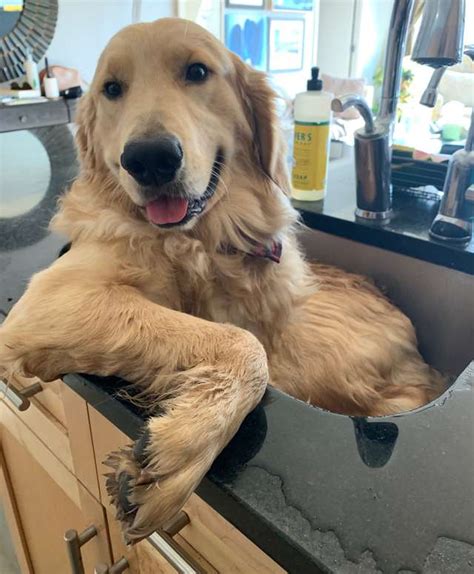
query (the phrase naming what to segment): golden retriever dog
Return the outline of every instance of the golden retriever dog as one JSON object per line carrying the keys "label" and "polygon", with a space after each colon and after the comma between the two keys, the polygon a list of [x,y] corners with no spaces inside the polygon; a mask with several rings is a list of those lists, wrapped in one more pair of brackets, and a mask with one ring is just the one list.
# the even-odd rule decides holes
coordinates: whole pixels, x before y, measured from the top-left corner
{"label": "golden retriever dog", "polygon": [[290,185],[274,107],[275,95],[263,74],[250,68],[198,25],[176,18],[129,26],[114,36],[102,55],[89,93],[83,99],[77,121],[81,174],[61,201],[52,226],[70,238],[73,248],[49,268],[35,275],[0,330],[0,362],[6,376],[16,371],[50,381],[67,372],[116,375],[135,383],[151,401],[159,401],[161,414],[148,420],[147,431],[134,447],[112,456],[109,486],[129,541],[137,540],[159,527],[180,509],[248,413],[260,402],[268,383],[293,396],[331,411],[353,415],[382,415],[415,409],[440,393],[443,379],[420,358],[413,324],[366,279],[326,266],[306,263],[296,236],[298,217],[289,200]]}

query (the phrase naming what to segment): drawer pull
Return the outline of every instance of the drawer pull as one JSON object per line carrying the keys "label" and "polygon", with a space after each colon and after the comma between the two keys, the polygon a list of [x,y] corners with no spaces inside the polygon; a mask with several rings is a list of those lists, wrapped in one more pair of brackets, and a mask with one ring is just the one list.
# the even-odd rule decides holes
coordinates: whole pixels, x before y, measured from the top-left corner
{"label": "drawer pull", "polygon": [[153,533],[146,539],[165,559],[179,574],[203,574],[203,570],[192,557],[187,554],[172,537],[180,531],[185,526],[190,523],[189,516],[182,510],[176,517],[167,523],[162,530]]}
{"label": "drawer pull", "polygon": [[95,526],[91,526],[80,533],[73,529],[67,530],[64,535],[71,568],[71,574],[85,574],[85,572],[81,552],[81,547],[98,534],[98,532]]}
{"label": "drawer pull", "polygon": [[176,516],[163,525],[162,531],[172,537],[179,533],[186,525],[190,524],[190,519],[188,515],[185,511],[181,510]]}
{"label": "drawer pull", "polygon": [[94,570],[94,574],[120,574],[129,568],[129,564],[125,557],[121,557],[117,562],[110,566],[106,564],[98,564]]}
{"label": "drawer pull", "polygon": [[12,403],[14,407],[20,411],[24,411],[29,408],[30,404],[31,404],[29,398],[42,391],[42,385],[38,382],[34,383],[27,387],[21,390],[16,389],[14,386],[1,379],[0,380],[0,395],[8,399]]}

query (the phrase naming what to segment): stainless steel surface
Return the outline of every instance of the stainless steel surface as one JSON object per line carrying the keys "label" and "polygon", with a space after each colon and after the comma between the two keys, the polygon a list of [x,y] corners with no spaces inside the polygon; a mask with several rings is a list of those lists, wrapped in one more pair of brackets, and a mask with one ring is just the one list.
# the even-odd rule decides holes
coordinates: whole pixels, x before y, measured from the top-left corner
{"label": "stainless steel surface", "polygon": [[352,106],[357,108],[363,117],[365,125],[354,133],[355,151],[357,208],[355,213],[358,218],[379,222],[387,221],[392,216],[391,203],[391,187],[390,183],[391,165],[391,152],[389,142],[390,135],[385,125],[376,124],[373,119],[372,113],[365,100],[361,96],[350,94],[333,99],[332,104],[332,111],[341,112]]}
{"label": "stainless steel surface", "polygon": [[376,221],[388,221],[393,214],[392,210],[389,210],[380,212],[376,212],[368,210],[364,210],[356,207],[355,213],[356,217],[363,219],[371,220]]}
{"label": "stainless steel surface", "polygon": [[[175,570],[181,574],[200,574],[204,572],[196,561],[187,552],[186,553],[167,531],[161,530],[152,534],[147,538],[148,542],[152,545]],[[183,512],[170,524],[166,525],[171,531],[177,533],[184,526],[189,523],[189,517]],[[179,516],[182,514],[186,516]]]}
{"label": "stainless steel surface", "polygon": [[472,235],[472,222],[463,219],[462,215],[466,192],[472,181],[474,169],[474,109],[471,114],[471,123],[466,141],[465,148],[454,153],[450,159],[439,212],[432,224],[430,230],[431,236],[439,240],[460,243],[468,242]]}
{"label": "stainless steel surface", "polygon": [[31,385],[21,390],[16,389],[14,386],[0,378],[0,397],[8,399],[13,406],[20,411],[24,411],[29,408],[30,404],[29,398],[42,391],[42,385],[38,382]]}
{"label": "stainless steel surface", "polygon": [[97,564],[94,570],[94,574],[121,574],[129,568],[129,564],[126,558],[122,557],[117,562],[110,566],[106,564]]}
{"label": "stainless steel surface", "polygon": [[98,534],[97,530],[95,526],[91,526],[80,533],[73,529],[67,530],[64,535],[68,555],[72,574],[85,574],[85,572],[81,552],[81,547]]}
{"label": "stainless steel surface", "polygon": [[406,314],[415,326],[420,351],[426,361],[444,374],[459,375],[473,358],[474,288],[474,276],[458,271],[356,241],[339,237],[332,234],[314,230],[306,230],[299,237],[308,260],[337,266],[347,271],[370,277],[382,288],[392,302]]}
{"label": "stainless steel surface", "polygon": [[426,0],[420,28],[413,52],[412,58],[415,62],[433,67],[451,66],[460,61],[462,57],[464,29],[465,5],[465,0]]}
{"label": "stainless steel surface", "polygon": [[439,84],[447,68],[446,66],[435,69],[432,75],[429,83],[422,95],[420,102],[423,105],[432,108],[435,106],[437,98],[438,92],[437,92]]}
{"label": "stainless steel surface", "polygon": [[470,44],[465,46],[465,50],[464,53],[468,56],[473,60],[474,60],[474,44]]}
{"label": "stainless steel surface", "polygon": [[463,244],[469,242],[472,235],[472,225],[469,221],[456,217],[451,217],[438,213],[434,220],[430,230],[430,234],[432,237],[441,241]]}
{"label": "stainless steel surface", "polygon": [[382,121],[386,124],[391,124],[395,117],[400,91],[402,72],[402,63],[405,55],[407,32],[414,4],[414,0],[394,0],[392,12],[385,58],[384,71],[380,109],[378,120]]}
{"label": "stainless steel surface", "polygon": [[349,94],[337,97],[332,100],[332,110],[335,112],[342,112],[351,107],[355,107],[359,112],[364,120],[366,133],[372,133],[374,130],[374,121],[372,112],[365,99],[361,96],[357,94]]}
{"label": "stainless steel surface", "polygon": [[378,124],[374,132],[366,133],[363,127],[355,132],[355,158],[356,166],[361,166],[356,171],[356,187],[357,202],[356,216],[363,218],[380,221],[389,219],[392,214],[391,163],[391,150],[389,141],[390,133]]}

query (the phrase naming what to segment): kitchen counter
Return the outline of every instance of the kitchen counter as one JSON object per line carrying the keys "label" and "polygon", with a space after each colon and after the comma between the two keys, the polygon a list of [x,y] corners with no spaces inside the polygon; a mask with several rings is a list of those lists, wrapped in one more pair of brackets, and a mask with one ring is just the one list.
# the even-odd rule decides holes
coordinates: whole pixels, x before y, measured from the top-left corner
{"label": "kitchen counter", "polygon": [[[355,172],[353,160],[353,149],[345,145],[343,158],[330,162],[327,194],[324,200],[313,202],[294,201],[293,205],[300,211],[303,221],[308,227],[365,243],[470,274],[474,274],[474,238],[466,245],[462,245],[438,241],[430,238],[429,231],[432,222],[438,211],[440,201],[409,191],[395,189],[393,195],[393,206],[394,216],[385,226],[357,221],[354,213],[356,206],[356,191]],[[466,205],[466,215],[474,218],[474,204]]]}
{"label": "kitchen counter", "polygon": [[[197,490],[201,497],[283,567],[291,573],[330,572],[340,574],[412,573],[467,574],[474,571],[474,451],[473,401],[474,362],[447,393],[431,405],[413,413],[378,419],[351,418],[323,411],[291,398],[271,388],[261,405],[247,417],[236,436],[218,458]],[[122,382],[112,379],[105,380],[83,375],[67,375],[64,379],[67,384],[132,439],[138,439],[145,419],[137,409],[116,396]]]}
{"label": "kitchen counter", "polygon": [[[351,418],[330,413],[293,399],[273,389],[269,389],[265,400],[246,420],[237,434],[220,456],[198,489],[198,494],[289,572],[377,573],[474,573],[474,454],[472,447],[474,440],[474,369],[471,364],[443,397],[418,412],[380,419]],[[323,230],[373,244],[392,249],[451,268],[472,273],[473,249],[439,246],[415,230],[404,223],[417,215],[408,204],[396,204],[397,219],[385,229],[369,229],[351,220],[353,204],[343,206],[350,194],[356,193],[335,161],[328,197],[324,203],[300,206],[305,223]],[[52,262],[65,242],[65,238],[49,233],[46,226],[54,210],[56,198],[51,196],[36,214],[41,216],[40,224],[30,211],[15,221],[0,218],[0,310],[5,315],[22,294],[31,275]],[[65,382],[132,439],[139,436],[144,420],[142,413],[116,395],[122,381],[72,374],[64,377]],[[434,216],[434,210],[418,205],[425,218]],[[70,179],[74,168],[70,162],[68,172],[63,174],[64,186]],[[419,247],[423,241],[432,247]]]}

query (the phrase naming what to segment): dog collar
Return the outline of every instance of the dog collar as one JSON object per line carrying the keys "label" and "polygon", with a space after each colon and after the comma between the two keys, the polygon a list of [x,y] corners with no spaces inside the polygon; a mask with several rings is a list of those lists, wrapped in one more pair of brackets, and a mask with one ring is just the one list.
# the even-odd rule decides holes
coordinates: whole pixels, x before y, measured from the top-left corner
{"label": "dog collar", "polygon": [[255,257],[259,257],[263,258],[268,259],[276,263],[280,263],[282,251],[282,242],[273,240],[269,244],[255,243],[254,248],[247,254]]}
{"label": "dog collar", "polygon": [[230,245],[224,246],[223,245],[222,252],[228,254],[244,253],[249,256],[266,259],[268,259],[276,263],[280,263],[282,252],[282,242],[274,240],[266,244],[248,240],[253,246],[251,250],[252,251],[244,252]]}

